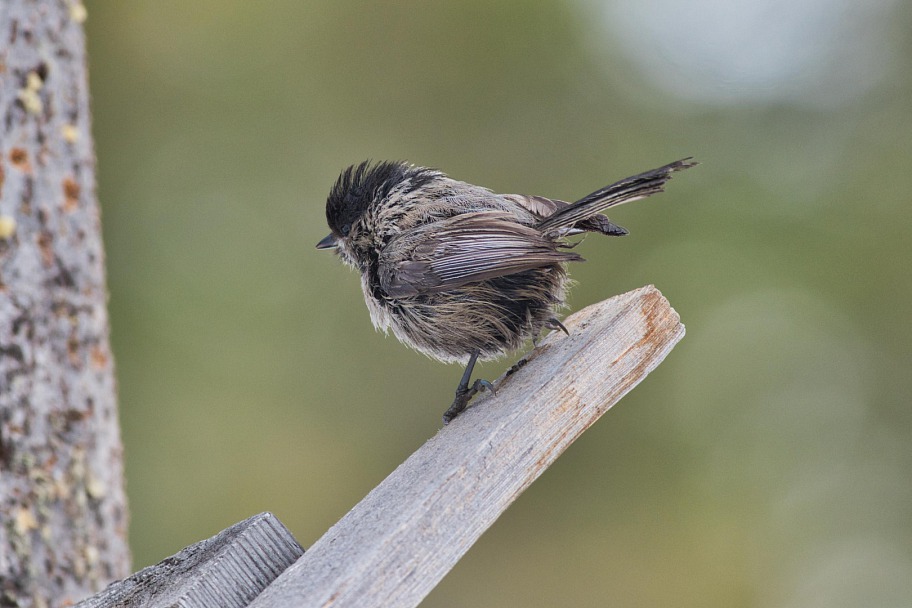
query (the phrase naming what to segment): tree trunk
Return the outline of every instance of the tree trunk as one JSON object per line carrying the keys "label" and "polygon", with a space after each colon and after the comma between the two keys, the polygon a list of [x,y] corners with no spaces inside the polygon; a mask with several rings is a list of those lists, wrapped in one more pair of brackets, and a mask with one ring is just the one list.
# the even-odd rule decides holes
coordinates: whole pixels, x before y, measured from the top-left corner
{"label": "tree trunk", "polygon": [[130,573],[130,562],[126,539],[127,517],[112,359],[109,343],[104,262],[95,185],[95,166],[89,115],[85,42],[82,24],[87,14],[80,0],[4,0],[0,5],[0,606],[62,606],[73,602]]}

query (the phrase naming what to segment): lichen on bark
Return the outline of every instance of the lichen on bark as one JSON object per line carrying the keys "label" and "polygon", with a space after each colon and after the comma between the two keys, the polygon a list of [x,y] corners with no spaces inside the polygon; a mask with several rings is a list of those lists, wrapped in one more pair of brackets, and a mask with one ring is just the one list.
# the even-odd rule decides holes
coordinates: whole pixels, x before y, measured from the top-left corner
{"label": "lichen on bark", "polygon": [[0,9],[0,606],[54,606],[70,604],[129,574],[130,562],[126,539],[127,514],[123,483],[122,456],[106,305],[107,295],[91,133],[82,4],[72,1],[6,0]]}

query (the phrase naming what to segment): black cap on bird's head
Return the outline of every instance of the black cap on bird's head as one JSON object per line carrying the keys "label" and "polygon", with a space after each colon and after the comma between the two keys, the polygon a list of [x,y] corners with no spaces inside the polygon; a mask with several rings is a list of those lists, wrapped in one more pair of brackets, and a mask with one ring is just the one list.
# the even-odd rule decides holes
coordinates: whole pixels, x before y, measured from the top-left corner
{"label": "black cap on bird's head", "polygon": [[317,249],[326,249],[338,247],[338,240],[350,237],[352,229],[371,205],[383,201],[395,187],[408,180],[410,182],[406,191],[411,191],[439,175],[437,171],[411,165],[403,161],[386,161],[375,163],[368,160],[356,165],[352,165],[342,171],[331,190],[326,203],[326,218],[332,233],[317,243]]}

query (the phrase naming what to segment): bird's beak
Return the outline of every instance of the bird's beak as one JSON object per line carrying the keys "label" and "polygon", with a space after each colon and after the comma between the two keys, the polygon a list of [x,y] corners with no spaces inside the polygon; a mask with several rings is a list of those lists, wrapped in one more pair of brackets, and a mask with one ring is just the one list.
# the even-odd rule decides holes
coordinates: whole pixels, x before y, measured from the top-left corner
{"label": "bird's beak", "polygon": [[338,246],[336,238],[334,234],[329,234],[324,238],[317,243],[316,248],[319,249],[332,249]]}

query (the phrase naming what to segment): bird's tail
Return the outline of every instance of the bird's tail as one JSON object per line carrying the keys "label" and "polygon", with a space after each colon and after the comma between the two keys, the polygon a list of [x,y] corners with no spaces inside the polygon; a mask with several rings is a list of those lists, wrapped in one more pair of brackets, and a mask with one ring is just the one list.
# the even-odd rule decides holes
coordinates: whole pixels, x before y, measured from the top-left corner
{"label": "bird's tail", "polygon": [[544,232],[550,232],[570,227],[608,208],[628,202],[644,198],[664,190],[664,185],[672,176],[673,172],[692,167],[698,164],[689,157],[669,164],[619,181],[596,191],[570,205],[559,210],[539,223],[538,228]]}

